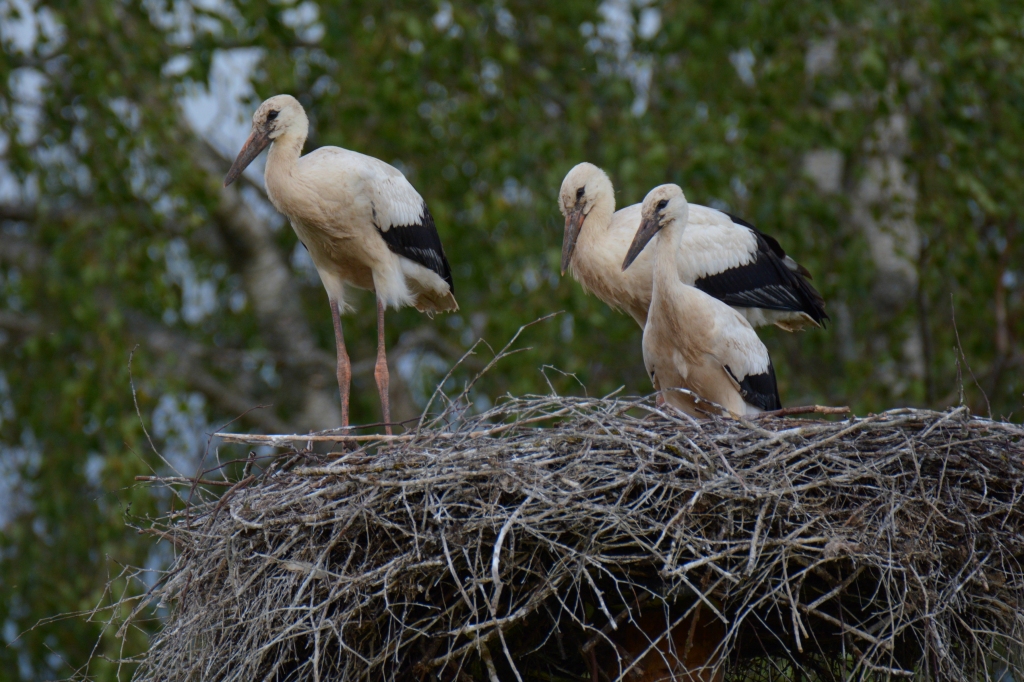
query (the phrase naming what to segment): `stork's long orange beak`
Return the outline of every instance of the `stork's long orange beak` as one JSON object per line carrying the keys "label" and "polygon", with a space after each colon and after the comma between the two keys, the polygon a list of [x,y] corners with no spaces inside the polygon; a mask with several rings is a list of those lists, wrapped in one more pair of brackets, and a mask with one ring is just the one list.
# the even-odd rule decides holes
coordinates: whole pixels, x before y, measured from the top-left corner
{"label": "stork's long orange beak", "polygon": [[633,240],[627,253],[622,266],[624,272],[635,260],[654,236],[662,227],[659,221],[655,218],[645,218],[642,222]]}
{"label": "stork's long orange beak", "polygon": [[247,139],[227,174],[224,181],[224,186],[227,187],[238,178],[241,174],[262,151],[269,145],[272,140],[268,137],[268,132],[254,127],[250,135]]}
{"label": "stork's long orange beak", "polygon": [[563,241],[561,268],[561,274],[564,275],[570,263],[582,225],[586,217],[583,213],[583,206],[581,201],[578,200],[574,208],[566,218]]}

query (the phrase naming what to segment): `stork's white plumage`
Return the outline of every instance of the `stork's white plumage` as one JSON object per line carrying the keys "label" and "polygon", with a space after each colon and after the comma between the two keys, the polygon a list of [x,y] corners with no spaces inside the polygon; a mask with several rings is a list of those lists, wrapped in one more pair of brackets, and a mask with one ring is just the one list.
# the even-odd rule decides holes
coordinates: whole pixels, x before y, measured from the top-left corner
{"label": "stork's white plumage", "polygon": [[331,302],[338,356],[338,379],[342,405],[342,426],[348,426],[351,368],[341,328],[340,312],[348,310],[344,297],[346,285],[373,291],[377,296],[378,354],[375,371],[387,432],[391,432],[388,393],[389,380],[383,333],[385,307],[412,306],[425,313],[457,310],[451,271],[430,212],[422,198],[399,170],[375,158],[336,147],[323,147],[301,157],[308,130],[308,119],[300,103],[289,95],[279,95],[264,101],[254,114],[252,131],[227,175],[224,186],[231,184],[263,149],[270,145],[265,173],[267,193],[276,209],[286,215],[313,260]]}
{"label": "stork's white plumage", "polygon": [[675,185],[662,185],[650,191],[642,205],[640,226],[622,264],[622,270],[627,271],[654,236],[661,232],[653,248],[654,270],[651,304],[643,334],[643,356],[648,373],[666,401],[692,415],[698,415],[694,398],[671,388],[683,388],[720,405],[735,415],[751,414],[781,408],[774,370],[767,350],[748,321],[734,309],[719,300],[679,280],[676,258],[687,230],[689,206],[681,189]]}
{"label": "stork's white plumage", "polygon": [[[678,253],[678,272],[681,280],[733,306],[754,326],[773,324],[789,331],[820,325],[827,319],[822,298],[807,280],[809,273],[785,253],[777,241],[742,220],[711,208],[690,204],[689,226],[681,241]],[[566,220],[562,256],[562,273],[568,269],[584,288],[611,306],[628,312],[643,328],[651,300],[654,257],[645,250],[627,272],[622,272],[620,265],[640,223],[641,206],[637,204],[615,211],[614,191],[610,179],[602,170],[592,164],[584,162],[571,169],[564,179],[559,196],[560,209]]]}

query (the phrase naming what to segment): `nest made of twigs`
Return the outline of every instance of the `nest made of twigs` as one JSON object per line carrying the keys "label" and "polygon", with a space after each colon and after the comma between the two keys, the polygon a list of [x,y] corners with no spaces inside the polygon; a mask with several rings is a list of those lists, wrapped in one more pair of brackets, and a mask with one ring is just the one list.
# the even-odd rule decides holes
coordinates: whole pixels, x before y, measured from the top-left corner
{"label": "nest made of twigs", "polygon": [[[903,409],[846,421],[691,419],[646,401],[541,397],[510,400],[472,421],[329,456],[291,450],[263,475],[157,521],[150,531],[174,543],[177,557],[168,573],[133,608],[160,600],[169,614],[136,673],[139,680],[630,680],[643,667],[622,652],[620,633],[653,609],[671,626],[702,610],[725,634],[712,661],[728,679],[876,679],[898,677],[979,681],[1024,673],[1024,427],[972,417],[964,407],[945,412]],[[554,426],[537,428],[541,417],[557,418]]]}

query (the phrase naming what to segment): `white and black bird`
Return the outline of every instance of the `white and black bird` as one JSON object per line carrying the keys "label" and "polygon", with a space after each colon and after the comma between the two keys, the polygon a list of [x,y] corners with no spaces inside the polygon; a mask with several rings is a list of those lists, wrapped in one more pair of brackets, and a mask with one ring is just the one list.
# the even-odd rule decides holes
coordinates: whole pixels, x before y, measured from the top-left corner
{"label": "white and black bird", "polygon": [[[809,282],[810,273],[786,254],[777,241],[741,219],[708,207],[690,204],[689,225],[680,243],[678,254],[678,275],[681,280],[734,307],[754,326],[774,324],[788,331],[796,331],[808,326],[821,326],[828,319],[821,296]],[[587,292],[591,292],[606,303],[631,315],[642,328],[645,324],[652,291],[653,256],[643,251],[628,271],[622,273],[620,265],[640,223],[641,207],[637,204],[616,211],[613,186],[607,175],[598,167],[584,161],[571,169],[562,183],[559,197],[560,209],[565,218],[561,272],[568,270]]]}
{"label": "white and black bird", "polygon": [[677,258],[687,231],[689,206],[681,189],[675,185],[663,185],[652,189],[642,204],[640,225],[621,265],[622,271],[628,271],[649,242],[660,232],[652,248],[653,269],[652,298],[643,334],[643,357],[648,374],[666,402],[694,416],[699,415],[694,398],[672,388],[684,388],[736,415],[752,414],[781,408],[774,369],[767,350],[746,318],[718,299],[682,281],[678,274]]}
{"label": "white and black bird", "polygon": [[308,120],[302,105],[290,95],[278,95],[263,102],[253,116],[252,130],[224,180],[225,187],[235,180],[262,150],[270,146],[265,172],[266,191],[274,207],[289,219],[297,235],[308,250],[330,300],[337,345],[337,374],[342,406],[342,426],[348,426],[351,366],[344,342],[339,313],[350,309],[345,300],[346,285],[376,292],[377,301],[378,351],[375,372],[387,432],[391,434],[388,392],[389,377],[384,342],[384,308],[410,306],[427,313],[458,310],[451,271],[430,212],[422,198],[399,170],[373,157],[335,147],[322,147],[304,156],[300,155],[308,133]]}

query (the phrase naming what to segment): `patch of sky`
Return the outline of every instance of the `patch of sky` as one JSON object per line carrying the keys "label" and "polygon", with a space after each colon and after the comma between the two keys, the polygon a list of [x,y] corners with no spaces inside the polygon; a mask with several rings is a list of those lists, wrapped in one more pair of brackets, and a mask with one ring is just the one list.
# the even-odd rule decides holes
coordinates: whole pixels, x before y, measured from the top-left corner
{"label": "patch of sky", "polygon": [[35,489],[32,479],[38,474],[42,461],[42,452],[33,432],[27,428],[22,431],[19,444],[15,445],[0,442],[0,500],[5,500],[0,506],[0,531],[4,528],[15,518],[30,511],[31,507],[30,501]]}
{"label": "patch of sky", "polygon": [[141,116],[139,106],[127,98],[122,97],[112,99],[108,101],[108,106],[115,114],[126,128],[134,132],[138,131],[141,121]]}
{"label": "patch of sky", "polygon": [[325,26],[319,21],[320,11],[316,3],[308,0],[292,8],[285,9],[281,13],[281,22],[294,30],[297,37],[308,43],[317,43],[322,39],[325,33]]}
{"label": "patch of sky", "polygon": [[454,17],[453,8],[450,2],[441,2],[437,11],[432,18],[431,21],[436,30],[443,32],[448,30],[454,22]]}
{"label": "patch of sky", "polygon": [[741,132],[739,128],[739,117],[735,114],[731,114],[726,117],[725,122],[726,127],[725,136],[725,140],[730,143],[738,141],[741,136]]}
{"label": "patch of sky", "polygon": [[206,414],[206,398],[197,391],[185,394],[166,393],[161,396],[152,414],[153,436],[163,442],[161,452],[168,467],[177,474],[186,476],[193,475],[207,444],[208,437],[211,427]]}
{"label": "patch of sky", "polygon": [[30,0],[0,0],[0,42],[5,52],[27,54],[36,52],[44,56],[53,55],[64,43],[65,36],[63,28],[50,8]]}
{"label": "patch of sky", "polygon": [[644,40],[649,40],[655,37],[660,31],[662,22],[660,9],[656,7],[647,7],[640,10],[637,32],[638,37]]}
{"label": "patch of sky", "polygon": [[447,361],[438,354],[430,350],[417,347],[403,354],[396,363],[396,369],[408,387],[411,395],[417,406],[424,408],[436,388],[438,380],[446,374],[449,369]]}
{"label": "patch of sky", "polygon": [[480,75],[481,83],[481,88],[485,94],[495,96],[500,94],[500,90],[497,83],[502,74],[502,68],[496,61],[489,59],[483,59]]}
{"label": "patch of sky", "polygon": [[239,29],[245,28],[245,22],[235,5],[227,0],[144,0],[143,5],[152,23],[168,35],[168,41],[173,45],[191,45],[197,37],[205,35],[220,37],[224,34],[224,23],[228,23]]}
{"label": "patch of sky", "polygon": [[480,393],[473,398],[473,409],[478,414],[482,414],[491,408],[493,404],[489,397],[486,394]]}
{"label": "patch of sky", "polygon": [[48,81],[45,75],[40,71],[33,68],[14,68],[8,77],[8,91],[11,102],[11,112],[18,128],[17,139],[19,143],[28,146],[34,144],[39,138],[39,122],[41,118],[41,109],[43,101],[43,90]]}
{"label": "patch of sky", "polygon": [[[233,159],[249,134],[251,127],[251,120],[257,101],[251,78],[263,54],[257,47],[214,51],[207,84],[193,83],[186,88],[186,93],[181,99],[181,106],[187,122],[198,133],[226,159]],[[266,155],[260,155],[246,170],[245,177],[259,187],[263,187],[263,172]]]}
{"label": "patch of sky", "polygon": [[174,560],[174,554],[171,543],[167,542],[159,542],[151,548],[147,555],[145,562],[140,575],[141,579],[146,586],[147,590],[151,590],[156,584],[165,574],[166,570],[171,566]]}
{"label": "patch of sky", "polygon": [[748,46],[730,54],[729,59],[741,81],[748,86],[753,86],[755,83],[755,75],[753,69],[756,63],[756,57]]}
{"label": "patch of sky", "polygon": [[28,615],[28,607],[18,591],[13,590],[6,594],[8,619],[3,622],[2,635],[8,647],[17,653],[18,673],[21,680],[39,679],[31,664],[31,660],[27,653],[26,639],[19,637],[23,633],[19,630],[18,619],[25,620]]}
{"label": "patch of sky", "polygon": [[307,249],[301,242],[297,242],[292,252],[291,259],[292,270],[297,274],[303,283],[310,286],[314,286],[320,284],[320,278],[315,265]]}
{"label": "patch of sky", "polygon": [[144,140],[142,144],[132,149],[129,155],[129,181],[131,189],[136,196],[148,202],[160,213],[164,215],[170,215],[181,202],[169,196],[167,191],[171,184],[171,178],[170,174],[155,157],[152,146],[148,140]]}
{"label": "patch of sky", "polygon": [[516,19],[509,10],[502,5],[498,4],[495,8],[495,26],[498,33],[508,38],[514,38],[516,26]]}
{"label": "patch of sky", "polygon": [[654,60],[652,55],[634,49],[634,39],[651,40],[661,31],[661,11],[648,0],[605,0],[597,7],[601,20],[596,26],[587,21],[580,25],[581,35],[586,39],[586,47],[599,56],[598,68],[601,72],[626,78],[634,90],[634,100],[630,108],[631,113],[638,117],[647,112],[653,82]]}
{"label": "patch of sky", "polygon": [[565,313],[562,317],[560,325],[560,336],[562,341],[566,343],[571,342],[574,337],[574,316],[570,313]]}
{"label": "patch of sky", "polygon": [[748,189],[739,176],[733,176],[730,181],[730,185],[737,198],[741,201],[745,201],[747,198],[749,193]]}
{"label": "patch of sky", "polygon": [[240,190],[243,199],[248,207],[255,213],[257,217],[273,231],[278,232],[287,222],[285,217],[277,211],[267,198],[256,188],[249,185],[243,185]]}
{"label": "patch of sky", "polygon": [[[31,0],[0,0],[0,47],[7,54],[33,54],[44,57],[55,54],[64,43],[64,31],[52,10]],[[32,145],[39,139],[40,132],[38,126],[43,89],[48,80],[41,71],[31,68],[11,69],[6,82],[8,99],[17,139],[21,144]],[[38,195],[38,177],[33,173],[21,181],[12,171],[7,159],[0,159],[0,199],[6,203],[32,203]],[[0,132],[0,156],[7,153],[10,142],[7,132]]]}
{"label": "patch of sky", "polygon": [[534,291],[541,285],[541,279],[537,270],[531,265],[527,265],[522,271],[521,276],[524,286],[528,292]]}
{"label": "patch of sky", "polygon": [[19,269],[15,267],[11,267],[6,270],[0,270],[0,300],[4,302],[4,307],[16,313],[23,311],[23,300],[21,294],[21,274]]}
{"label": "patch of sky", "polygon": [[84,473],[87,483],[94,488],[99,488],[102,481],[102,475],[105,468],[106,460],[102,455],[94,451],[87,456],[84,467]]}
{"label": "patch of sky", "polygon": [[161,70],[162,75],[169,78],[177,78],[187,73],[192,68],[193,60],[190,55],[180,54],[172,57],[164,64]]}
{"label": "patch of sky", "polygon": [[533,195],[530,189],[516,178],[512,177],[507,177],[503,184],[501,192],[502,199],[511,206],[529,207],[533,201]]}
{"label": "patch of sky", "polygon": [[165,247],[164,254],[167,281],[181,288],[181,303],[180,318],[190,325],[197,325],[218,309],[217,285],[213,280],[200,277],[194,264],[190,258],[187,244],[182,238],[172,239]]}

